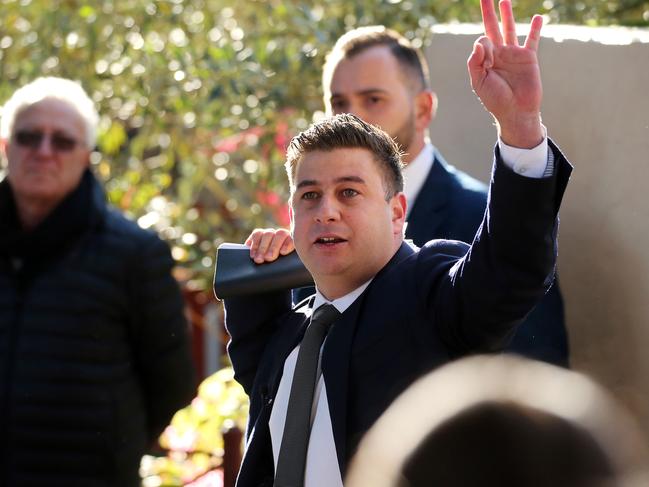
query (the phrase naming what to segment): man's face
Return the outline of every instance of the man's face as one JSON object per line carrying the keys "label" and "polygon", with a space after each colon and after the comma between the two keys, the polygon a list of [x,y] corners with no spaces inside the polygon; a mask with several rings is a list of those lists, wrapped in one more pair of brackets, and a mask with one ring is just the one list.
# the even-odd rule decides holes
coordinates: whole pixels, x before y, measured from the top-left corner
{"label": "man's face", "polygon": [[416,133],[415,95],[405,80],[406,72],[386,46],[375,46],[367,49],[349,58],[342,59],[334,69],[329,86],[329,95],[325,94],[325,105],[329,114],[350,113],[355,115],[367,122],[380,127],[396,140],[404,151],[409,152]]}
{"label": "man's face", "polygon": [[4,141],[4,148],[8,163],[8,179],[18,200],[28,199],[51,205],[57,204],[79,184],[82,174],[89,162],[89,152],[85,144],[85,126],[82,118],[72,106],[60,100],[48,98],[19,112],[15,120],[11,137],[8,141]]}
{"label": "man's face", "polygon": [[395,253],[402,240],[405,205],[405,198],[401,192],[386,201],[386,189],[382,174],[370,151],[359,148],[342,148],[327,152],[321,151],[306,153],[298,163],[295,180],[295,190],[291,197],[292,217],[292,233],[298,254],[314,278],[319,289],[328,299],[335,299],[351,291],[375,275]]}

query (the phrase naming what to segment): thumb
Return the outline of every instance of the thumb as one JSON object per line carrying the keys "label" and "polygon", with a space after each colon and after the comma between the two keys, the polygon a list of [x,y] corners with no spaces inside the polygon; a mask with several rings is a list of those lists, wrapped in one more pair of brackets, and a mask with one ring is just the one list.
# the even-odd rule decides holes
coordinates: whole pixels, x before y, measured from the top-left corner
{"label": "thumb", "polygon": [[476,40],[473,46],[473,50],[467,61],[467,65],[471,81],[472,88],[475,90],[481,85],[482,81],[485,77],[488,69],[490,69],[493,65],[493,46],[491,42],[485,35]]}

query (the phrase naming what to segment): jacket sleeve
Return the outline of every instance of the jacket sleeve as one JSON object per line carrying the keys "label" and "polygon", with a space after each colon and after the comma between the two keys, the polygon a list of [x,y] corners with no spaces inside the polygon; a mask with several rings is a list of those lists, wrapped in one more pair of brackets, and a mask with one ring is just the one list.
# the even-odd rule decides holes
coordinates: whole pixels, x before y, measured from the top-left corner
{"label": "jacket sleeve", "polygon": [[148,239],[141,243],[133,267],[131,282],[131,307],[136,310],[132,319],[131,334],[132,346],[141,385],[144,395],[148,421],[147,428],[150,442],[155,440],[169,422],[176,411],[189,403],[196,393],[196,378],[190,348],[189,330],[184,312],[184,303],[178,284],[171,272],[174,263],[167,245],[156,236],[147,234]]}
{"label": "jacket sleeve", "polygon": [[243,387],[247,394],[250,394],[260,361],[266,346],[278,327],[282,317],[291,310],[291,291],[278,291],[274,292],[249,296],[228,298],[224,300],[226,328],[231,338],[228,344],[228,353],[235,372],[235,378]]}
{"label": "jacket sleeve", "polygon": [[[472,351],[489,351],[501,349],[510,339],[516,327],[542,297],[553,282],[557,250],[558,210],[572,168],[553,143],[548,146],[554,151],[555,169],[551,177],[536,179],[524,177],[507,168],[501,160],[497,149],[489,193],[488,204],[483,221],[468,252],[451,266],[443,279],[438,279],[439,274],[426,272],[427,265],[418,266],[423,285],[421,298],[437,327],[437,331],[450,350],[462,354]],[[435,262],[434,251],[439,254],[442,243],[434,241],[426,245],[420,255],[421,260],[431,259]],[[432,276],[437,276],[437,282],[431,282]]]}

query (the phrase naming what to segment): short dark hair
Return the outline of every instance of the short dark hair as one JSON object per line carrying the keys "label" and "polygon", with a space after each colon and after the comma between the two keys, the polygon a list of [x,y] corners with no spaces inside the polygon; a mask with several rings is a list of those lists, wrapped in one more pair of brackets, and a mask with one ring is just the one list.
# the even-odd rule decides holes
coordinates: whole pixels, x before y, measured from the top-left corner
{"label": "short dark hair", "polygon": [[386,201],[397,193],[403,191],[403,184],[401,151],[398,145],[390,136],[380,129],[351,114],[341,114],[315,123],[292,139],[287,150],[286,168],[292,193],[295,186],[295,177],[298,163],[306,153],[317,151],[330,151],[343,148],[363,148],[371,152],[383,174],[384,185],[386,190]]}
{"label": "short dark hair", "polygon": [[[410,41],[399,33],[384,26],[368,26],[351,30],[339,38],[331,51],[327,56],[323,73],[323,84],[328,83],[337,64],[343,59],[350,58],[373,47],[380,46],[387,47],[401,66],[412,74],[415,81],[414,87],[419,91],[429,89],[428,66],[426,60],[421,51],[412,45]],[[326,92],[327,87],[324,86]]]}

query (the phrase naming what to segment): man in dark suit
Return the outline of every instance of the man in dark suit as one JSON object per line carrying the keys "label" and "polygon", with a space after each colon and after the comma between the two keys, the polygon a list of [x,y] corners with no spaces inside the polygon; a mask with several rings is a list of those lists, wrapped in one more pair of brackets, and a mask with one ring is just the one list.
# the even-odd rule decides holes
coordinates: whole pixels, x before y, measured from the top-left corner
{"label": "man in dark suit", "polygon": [[[436,112],[437,98],[429,87],[427,63],[422,54],[403,36],[382,26],[356,28],[342,36],[329,54],[323,72],[324,103],[328,114],[351,113],[372,124],[379,126],[397,141],[403,150],[405,189],[408,205],[406,237],[420,247],[430,240],[440,238],[471,242],[481,222],[486,205],[487,193],[486,185],[448,164],[427,138],[428,127]],[[564,308],[557,281],[520,326],[506,350],[558,365],[569,366],[568,342],[564,319]],[[296,294],[296,302],[308,295],[306,290]]]}
{"label": "man in dark suit", "polygon": [[[541,85],[536,53],[543,19],[536,15],[524,46],[517,45],[510,1],[501,1],[502,35],[491,0],[482,0],[486,34],[476,42],[468,64],[473,89],[498,123],[499,137],[487,211],[473,244],[443,240],[431,241],[420,250],[403,241],[407,206],[398,147],[387,134],[351,115],[341,115],[315,125],[292,140],[286,159],[291,191],[291,235],[285,230],[256,230],[246,242],[256,263],[269,262],[295,249],[316,282],[317,295],[292,310],[289,291],[226,299],[226,325],[232,338],[228,348],[237,379],[251,398],[246,450],[238,481],[239,487],[269,485],[341,486],[348,461],[362,436],[401,391],[420,375],[454,358],[475,352],[497,350],[505,344],[516,327],[551,285],[554,273],[558,209],[571,167],[547,137],[540,121]],[[303,351],[314,348],[310,338],[324,307],[337,313],[320,351],[319,368],[312,368],[312,388],[306,401],[297,393],[304,382]],[[307,442],[297,451],[294,414],[306,402],[308,416],[304,428]],[[289,484],[282,481],[287,471],[299,471],[299,480]]]}

